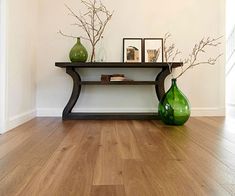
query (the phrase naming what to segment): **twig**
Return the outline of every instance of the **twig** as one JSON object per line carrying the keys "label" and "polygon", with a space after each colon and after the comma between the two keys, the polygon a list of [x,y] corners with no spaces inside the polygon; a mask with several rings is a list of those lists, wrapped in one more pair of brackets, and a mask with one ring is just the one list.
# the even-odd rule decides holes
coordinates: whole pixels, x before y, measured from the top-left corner
{"label": "twig", "polygon": [[[82,13],[76,14],[68,5],[64,4],[70,13],[70,15],[77,19],[77,23],[72,24],[84,30],[87,36],[86,40],[90,40],[89,41],[92,47],[91,60],[92,61],[96,60],[95,59],[95,49],[96,45],[100,40],[108,23],[111,19],[113,15],[113,12],[110,13],[107,9],[102,3],[100,0],[99,4],[96,0],[81,0],[81,3],[84,4],[88,11],[83,14]],[[65,34],[60,31],[60,35],[61,34],[67,37],[71,37],[74,38],[74,36],[70,36]]]}
{"label": "twig", "polygon": [[[216,47],[222,44],[218,41],[222,38],[222,36],[215,38],[206,37],[208,38],[203,38],[196,44],[194,46],[191,53],[189,55],[183,62],[183,63],[181,67],[181,73],[174,77],[172,71],[172,62],[174,62],[176,58],[181,52],[177,49],[175,48],[175,44],[170,44],[172,45],[167,46],[168,39],[171,37],[171,33],[166,33],[164,37],[164,46],[163,50],[166,63],[167,62],[172,78],[176,79],[182,76],[189,69],[199,65],[204,64],[215,65],[216,61],[223,55],[221,54],[214,58],[210,57],[207,61],[198,61],[198,58],[201,53],[206,53],[207,46],[208,47]],[[170,63],[169,60],[171,61]]]}
{"label": "twig", "polygon": [[[78,38],[77,36],[69,35],[68,35],[64,33],[60,30],[61,31],[57,32],[63,36],[76,39],[77,38]],[[87,40],[89,39],[86,38],[81,36],[78,37],[81,38]]]}

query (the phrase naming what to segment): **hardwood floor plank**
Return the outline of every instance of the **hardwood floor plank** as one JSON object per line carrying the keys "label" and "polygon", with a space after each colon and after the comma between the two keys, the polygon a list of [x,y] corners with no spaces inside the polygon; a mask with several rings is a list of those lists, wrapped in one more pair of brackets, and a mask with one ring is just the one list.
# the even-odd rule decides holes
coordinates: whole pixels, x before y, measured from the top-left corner
{"label": "hardwood floor plank", "polygon": [[[191,126],[189,127],[185,127],[184,130],[190,130],[190,135],[192,139],[192,140],[205,149],[212,155],[229,167],[234,170],[235,170],[235,143],[232,142],[225,138],[222,132],[218,133],[219,131],[220,130],[216,129],[209,125],[211,124],[203,123],[195,119],[194,119],[189,122],[188,126]],[[200,130],[202,131],[197,131]]]}
{"label": "hardwood floor plank", "polygon": [[[32,178],[36,175],[40,168],[40,167],[37,166],[33,164],[35,164],[35,162],[32,162],[32,164],[26,165],[19,165],[4,179],[0,182],[0,195],[3,196],[15,196],[19,190],[20,190],[28,184]],[[30,173],[29,171],[30,169]]]}
{"label": "hardwood floor plank", "polygon": [[39,118],[31,121],[21,126],[8,135],[0,135],[0,195],[7,196],[109,196],[168,196],[180,195],[221,196],[234,195],[235,174],[234,157],[235,151],[233,134],[234,120],[214,117],[197,118],[189,119],[185,126],[167,126],[159,121],[139,121],[135,120],[107,121],[96,120],[88,121],[62,121],[58,118]]}
{"label": "hardwood floor plank", "polygon": [[99,186],[92,186],[91,196],[125,196],[125,190],[123,185],[103,185]]}
{"label": "hardwood floor plank", "polygon": [[71,129],[66,137],[54,154],[48,161],[44,167],[38,174],[18,195],[35,195],[39,196],[43,195],[70,196],[87,196],[90,194],[93,175],[94,166],[98,151],[100,136],[99,124],[95,122],[91,124],[87,122],[80,123],[76,123],[74,127]]}
{"label": "hardwood floor plank", "polygon": [[150,129],[148,121],[132,121],[132,123],[130,123],[130,127],[132,131],[136,138],[138,147],[140,149],[141,155],[145,161],[150,162],[156,162],[160,161],[161,162],[169,160],[180,160],[183,158],[179,154],[171,153],[168,148],[172,148],[172,151],[175,152],[175,150],[172,146],[168,145],[168,142],[163,138],[162,134],[154,135],[154,137],[152,136],[150,131],[148,130]]}
{"label": "hardwood floor plank", "polygon": [[201,186],[206,194],[211,195],[229,195],[220,184],[221,182],[226,183],[230,183],[234,182],[234,176],[231,170],[205,150],[192,141],[190,139],[187,133],[184,134],[178,130],[184,127],[176,127],[166,126],[159,129],[157,124],[155,123],[156,128],[152,127],[151,132],[154,136],[155,132],[161,132],[168,144],[174,146],[173,154],[178,154],[182,157],[180,163],[181,167],[187,170]]}
{"label": "hardwood floor plank", "polygon": [[[184,156],[179,153],[175,154],[177,150],[176,148],[168,143],[164,137],[161,132],[157,131],[157,129],[147,121],[139,122],[134,120],[132,129],[135,134],[135,130],[142,130],[142,132],[147,132],[151,135],[154,142],[151,146],[149,145],[141,145],[140,149],[144,157],[144,161],[142,164],[142,169],[146,176],[148,176],[149,184],[151,184],[153,188],[157,195],[186,195],[198,193],[200,195],[206,195],[197,181],[194,181],[193,175],[182,167],[181,168],[180,162],[184,161]],[[154,130],[154,134],[150,133]]]}
{"label": "hardwood floor plank", "polygon": [[[215,139],[215,144],[217,144],[221,143],[225,146],[222,146],[227,150],[235,154],[234,150],[235,146],[234,142],[235,126],[232,128],[230,123],[226,125],[218,127],[211,122],[209,121],[205,121],[201,120],[204,118],[194,118],[189,121],[188,126],[190,123],[190,128],[193,129],[195,129],[195,125],[197,125],[197,129],[200,129],[202,134],[205,132],[204,134],[207,138],[212,140]],[[229,128],[229,129],[225,127],[226,126],[230,127]]]}
{"label": "hardwood floor plank", "polygon": [[193,141],[206,150],[213,156],[223,163],[231,169],[234,170],[235,168],[235,143],[234,143],[225,138],[223,134],[225,130],[221,129],[215,128],[209,123],[200,121],[197,117],[197,119],[192,119],[188,122],[186,126],[179,129],[183,134],[187,132],[191,134],[187,134]]}
{"label": "hardwood floor plank", "polygon": [[[150,182],[148,177],[146,173],[143,168],[144,162],[140,161],[132,160],[125,160],[124,163],[124,173],[123,171],[125,189],[126,193],[126,196],[151,196],[162,195],[163,192],[162,192],[160,187],[158,186],[154,189],[151,183]],[[158,190],[157,192],[154,190]]]}
{"label": "hardwood floor plank", "polygon": [[15,195],[22,189],[36,176],[39,171],[54,152],[55,150],[66,135],[66,130],[68,130],[71,125],[72,124],[65,123],[67,124],[58,123],[57,121],[57,128],[53,129],[53,131],[49,130],[46,131],[50,133],[46,138],[42,139],[44,140],[39,140],[40,142],[35,146],[24,153],[21,154],[23,159],[17,165],[7,176],[0,181],[0,195],[4,195],[8,196]]}
{"label": "hardwood floor plank", "polygon": [[148,131],[145,130],[148,130],[148,127],[143,127],[142,124],[143,123],[147,121],[141,121],[133,120],[135,121],[131,121],[129,126],[130,126],[133,133],[139,146],[140,146],[140,144],[148,146],[154,146],[155,144],[154,138],[151,135]]}
{"label": "hardwood floor plank", "polygon": [[219,137],[222,137],[231,142],[234,144],[235,142],[235,121],[230,122],[232,121],[229,119],[225,119],[222,121],[218,121],[212,118],[206,117],[202,117],[204,118],[195,118],[193,119],[200,121],[198,122],[204,125],[202,126],[206,125],[212,128],[213,128],[213,131],[215,134],[216,132]]}
{"label": "hardwood floor plank", "polygon": [[34,126],[34,124],[28,123],[26,123],[26,125],[19,128],[22,131],[18,131],[19,133],[14,135],[14,137],[12,137],[6,141],[1,145],[0,146],[0,159],[13,150],[23,143],[25,141],[31,137],[33,133],[38,131],[39,129],[43,127],[44,128],[45,126],[53,121],[55,121],[55,119],[51,119],[51,120],[48,119],[45,121],[42,120],[38,125]]}
{"label": "hardwood floor plank", "polygon": [[227,184],[225,185],[222,186],[232,195],[230,196],[234,196],[235,194],[235,184]]}
{"label": "hardwood floor plank", "polygon": [[49,120],[45,118],[35,118],[31,120],[11,130],[6,133],[5,133],[1,135],[0,136],[0,145],[1,145],[7,142],[16,136],[20,135],[21,133],[26,131],[31,128],[38,125],[45,120]]}
{"label": "hardwood floor plank", "polygon": [[115,121],[115,128],[117,139],[119,149],[121,156],[122,159],[141,159],[141,156],[138,147],[136,139],[131,130],[128,124],[130,123],[127,121]]}
{"label": "hardwood floor plank", "polygon": [[121,158],[120,152],[119,151],[117,138],[115,132],[115,127],[114,121],[103,121],[102,124],[100,146],[98,155],[95,167],[94,174],[93,185],[122,185],[123,183],[123,161]]}
{"label": "hardwood floor plank", "polygon": [[[56,119],[46,119],[48,120],[33,128],[34,130],[31,136],[23,142],[16,148],[8,153],[0,159],[0,180],[2,179],[10,172],[21,162],[25,159],[27,160],[28,154],[34,147],[36,147],[54,131],[59,125],[60,120]],[[9,143],[6,143],[4,148],[8,148]],[[33,130],[29,130],[30,133]]]}

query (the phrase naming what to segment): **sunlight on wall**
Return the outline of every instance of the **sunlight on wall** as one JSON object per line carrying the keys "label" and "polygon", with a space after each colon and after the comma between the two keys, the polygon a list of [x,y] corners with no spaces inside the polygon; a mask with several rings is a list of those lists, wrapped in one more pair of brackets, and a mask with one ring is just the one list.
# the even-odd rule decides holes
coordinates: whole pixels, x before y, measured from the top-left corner
{"label": "sunlight on wall", "polygon": [[235,0],[227,0],[226,3],[226,28],[227,48],[227,53],[226,72],[226,103],[228,107],[230,107],[235,108],[235,90],[234,92],[235,86],[235,42],[234,44],[235,36],[234,28],[235,26]]}
{"label": "sunlight on wall", "polygon": [[226,37],[227,39],[232,30],[235,24],[235,0],[226,0]]}

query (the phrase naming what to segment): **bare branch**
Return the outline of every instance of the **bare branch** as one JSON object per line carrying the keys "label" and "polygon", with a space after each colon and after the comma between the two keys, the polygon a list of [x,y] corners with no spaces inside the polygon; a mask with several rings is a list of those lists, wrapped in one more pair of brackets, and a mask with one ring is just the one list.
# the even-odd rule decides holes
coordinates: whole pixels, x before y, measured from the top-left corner
{"label": "bare branch", "polygon": [[177,50],[174,43],[173,45],[173,43],[168,46],[167,43],[169,39],[171,36],[171,35],[169,32],[165,34],[163,40],[163,49],[164,59],[166,62],[173,61],[171,62],[175,61],[176,57],[181,53],[178,49]]}
{"label": "bare branch", "polygon": [[201,54],[205,54],[207,51],[208,47],[216,47],[220,45],[222,43],[218,41],[223,37],[213,38],[208,37],[206,38],[202,38],[199,42],[195,44],[192,50],[192,51],[186,59],[180,61],[184,61],[181,67],[181,72],[178,76],[174,77],[172,73],[172,63],[170,62],[175,62],[176,58],[181,52],[177,49],[173,43],[168,46],[167,44],[168,40],[171,36],[171,34],[170,33],[166,33],[163,40],[164,41],[163,45],[164,47],[163,49],[165,61],[166,61],[169,67],[170,73],[171,71],[172,78],[176,78],[176,79],[183,75],[186,71],[199,65],[204,64],[215,65],[217,61],[222,55],[223,54],[221,54],[214,58],[210,58],[206,61],[198,61],[199,55]]}
{"label": "bare branch", "polygon": [[58,33],[62,35],[63,36],[71,38],[75,38],[73,39],[78,38],[76,36],[64,34],[60,29]]}
{"label": "bare branch", "polygon": [[[57,32],[63,36],[76,39],[77,38],[78,38],[77,36],[69,35],[64,33],[60,30],[61,31]],[[79,38],[86,40],[90,40],[86,38],[87,37],[79,36]]]}
{"label": "bare branch", "polygon": [[[84,30],[88,38],[86,38],[90,43],[92,47],[91,61],[95,61],[95,49],[96,45],[99,41],[103,35],[105,29],[108,23],[111,19],[113,14],[113,12],[109,12],[107,8],[103,5],[101,1],[97,2],[97,0],[81,0],[81,3],[86,7],[87,11],[83,14],[82,13],[76,14],[69,6],[65,4],[66,8],[69,10],[69,14],[77,20],[77,22],[71,25],[74,25]],[[75,38],[75,36],[72,36],[66,35],[60,31],[60,34],[64,36],[69,37]]]}
{"label": "bare branch", "polygon": [[182,69],[181,73],[176,77],[176,79],[183,75],[187,70],[196,66],[204,64],[215,65],[217,61],[222,55],[223,54],[221,54],[214,58],[210,57],[207,61],[197,61],[198,59],[199,54],[204,53],[206,53],[206,49],[208,46],[212,47],[216,47],[222,43],[218,42],[218,40],[222,38],[220,37],[212,39],[210,37],[206,38],[208,39],[202,38],[197,45],[196,43],[194,47],[192,50],[192,52],[187,59],[185,59],[184,63],[185,69]]}

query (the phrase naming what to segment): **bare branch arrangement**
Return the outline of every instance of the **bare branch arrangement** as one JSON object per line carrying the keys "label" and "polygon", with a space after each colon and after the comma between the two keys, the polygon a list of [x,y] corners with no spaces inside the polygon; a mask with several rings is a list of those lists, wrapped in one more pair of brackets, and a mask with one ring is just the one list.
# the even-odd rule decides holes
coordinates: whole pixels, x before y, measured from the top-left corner
{"label": "bare branch arrangement", "polygon": [[206,61],[198,61],[199,55],[203,53],[206,53],[206,49],[209,47],[216,47],[220,45],[222,43],[218,41],[223,37],[214,38],[206,37],[208,38],[203,38],[193,47],[192,51],[189,55],[188,58],[184,59],[181,68],[181,73],[175,77],[173,76],[172,69],[172,63],[169,62],[174,62],[176,58],[181,53],[177,48],[176,50],[175,44],[171,44],[168,46],[167,44],[168,40],[171,36],[171,34],[170,33],[166,33],[164,37],[164,51],[163,49],[164,54],[165,62],[168,62],[169,69],[171,73],[172,77],[176,79],[182,76],[185,72],[191,68],[193,68],[196,66],[204,64],[215,65],[216,61],[223,55],[221,54],[216,57],[211,57]]}
{"label": "bare branch arrangement", "polygon": [[169,39],[172,35],[168,32],[164,35],[163,42],[163,47],[164,61],[168,63],[169,70],[171,74],[172,78],[174,78],[174,76],[172,72],[172,64],[175,60],[180,53],[181,55],[181,52],[177,49],[176,48],[174,43],[173,43],[168,46],[167,44],[169,43],[167,43]]}
{"label": "bare branch arrangement", "polygon": [[103,5],[101,1],[97,2],[97,0],[81,0],[81,3],[86,7],[87,11],[85,14],[80,13],[78,14],[67,5],[65,5],[68,10],[69,10],[69,14],[76,19],[76,21],[73,25],[83,29],[86,33],[87,37],[68,35],[64,33],[60,30],[59,33],[64,36],[74,38],[79,37],[85,39],[89,41],[92,47],[91,58],[91,62],[95,62],[95,49],[96,45],[100,40],[103,34],[107,24],[111,19],[113,14],[113,12],[108,11],[106,7]]}
{"label": "bare branch arrangement", "polygon": [[166,33],[164,36],[163,41],[164,45],[163,46],[164,57],[166,62],[170,61],[168,60],[174,61],[177,56],[181,53],[178,49],[177,50],[174,43],[173,43],[168,46],[167,45],[168,40],[171,36],[171,34],[170,33]]}

